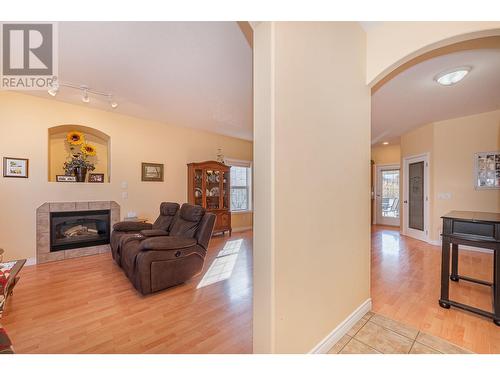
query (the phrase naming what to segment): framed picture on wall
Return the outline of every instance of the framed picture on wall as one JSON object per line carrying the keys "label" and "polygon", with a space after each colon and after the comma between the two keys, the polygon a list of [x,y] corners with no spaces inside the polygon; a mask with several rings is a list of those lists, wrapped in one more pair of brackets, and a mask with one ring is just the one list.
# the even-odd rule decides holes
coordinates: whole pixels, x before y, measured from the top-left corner
{"label": "framed picture on wall", "polygon": [[483,152],[475,154],[475,164],[474,183],[476,189],[500,189],[500,151],[496,151],[492,152]]}
{"label": "framed picture on wall", "polygon": [[22,178],[28,178],[29,166],[29,160],[21,158],[3,157],[3,177]]}
{"label": "framed picture on wall", "polygon": [[142,163],[142,170],[141,177],[142,181],[148,181],[163,182],[164,180],[164,166],[163,164],[151,163]]}
{"label": "framed picture on wall", "polygon": [[76,182],[76,176],[62,175],[56,175],[56,181],[59,182]]}
{"label": "framed picture on wall", "polygon": [[91,183],[104,183],[104,174],[102,173],[90,173],[89,175],[88,182]]}

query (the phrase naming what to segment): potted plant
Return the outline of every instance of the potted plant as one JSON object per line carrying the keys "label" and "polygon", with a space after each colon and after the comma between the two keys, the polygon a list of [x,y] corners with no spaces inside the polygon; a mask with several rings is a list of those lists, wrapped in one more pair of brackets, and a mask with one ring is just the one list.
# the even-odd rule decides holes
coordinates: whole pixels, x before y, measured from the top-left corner
{"label": "potted plant", "polygon": [[96,156],[96,147],[86,142],[84,134],[77,131],[72,131],[67,134],[66,140],[69,146],[69,156],[63,167],[66,175],[74,175],[77,182],[85,182],[87,173],[96,169],[92,158]]}

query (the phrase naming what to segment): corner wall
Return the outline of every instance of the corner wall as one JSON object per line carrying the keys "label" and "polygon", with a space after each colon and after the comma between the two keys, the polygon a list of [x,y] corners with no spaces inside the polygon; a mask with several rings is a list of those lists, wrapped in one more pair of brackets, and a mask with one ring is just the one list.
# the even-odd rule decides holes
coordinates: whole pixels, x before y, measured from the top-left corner
{"label": "corner wall", "polygon": [[370,92],[365,83],[365,33],[356,22],[262,22],[254,29],[255,135],[255,229],[254,348],[255,352],[298,353],[309,352],[357,308],[369,299],[370,259]]}
{"label": "corner wall", "polygon": [[[234,159],[252,160],[252,142],[222,136],[217,134],[155,122],[109,112],[13,92],[0,92],[0,156],[29,158],[29,179],[0,178],[0,247],[6,250],[4,260],[35,257],[36,235],[36,208],[47,201],[92,201],[97,200],[116,201],[121,207],[121,214],[126,215],[130,210],[153,221],[158,216],[159,204],[163,201],[185,202],[187,198],[187,162],[215,159],[218,148],[222,148],[225,155]],[[48,182],[48,128],[65,124],[80,124],[98,129],[111,136],[111,183],[97,184],[80,184]],[[165,163],[165,182],[141,182],[141,162]],[[242,215],[234,215],[233,228],[247,225],[251,220]],[[121,181],[128,181],[128,199],[122,199]]]}
{"label": "corner wall", "polygon": [[399,164],[401,157],[401,148],[399,144],[397,145],[377,146],[371,148],[371,158],[374,162],[375,165],[392,164]]}

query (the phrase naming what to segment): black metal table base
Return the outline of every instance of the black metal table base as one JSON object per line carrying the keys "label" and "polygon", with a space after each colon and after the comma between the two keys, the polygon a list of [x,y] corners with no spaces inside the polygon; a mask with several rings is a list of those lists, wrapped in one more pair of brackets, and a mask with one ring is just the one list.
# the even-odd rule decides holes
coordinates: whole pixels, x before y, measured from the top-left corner
{"label": "black metal table base", "polygon": [[[498,248],[498,243],[471,242],[470,240],[453,236],[442,235],[442,258],[441,281],[441,297],[438,304],[443,308],[449,309],[451,306],[491,319],[495,325],[500,326],[500,288],[499,284],[500,278],[500,252]],[[458,270],[458,248],[459,244],[493,249],[494,261],[493,283],[465,276],[459,275]],[[486,286],[492,288],[492,297],[493,312],[487,311],[455,301],[449,299],[449,279],[457,283],[461,280]],[[450,271],[450,246],[451,248],[451,274]]]}

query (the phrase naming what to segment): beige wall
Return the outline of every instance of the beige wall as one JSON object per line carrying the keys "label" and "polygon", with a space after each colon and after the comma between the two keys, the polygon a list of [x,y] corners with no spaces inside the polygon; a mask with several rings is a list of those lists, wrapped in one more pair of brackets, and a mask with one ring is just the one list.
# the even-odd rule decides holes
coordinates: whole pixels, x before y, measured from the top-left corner
{"label": "beige wall", "polygon": [[[262,276],[269,284],[255,284],[255,311],[265,312],[263,305],[271,316],[266,323],[269,334],[258,323],[254,330],[254,347],[256,351],[268,350],[279,353],[303,353],[312,349],[369,297],[369,261],[370,97],[369,90],[365,83],[365,35],[359,24],[354,22],[279,22],[274,24],[262,23],[256,27],[255,48],[255,154],[269,154],[267,159],[256,158],[255,235],[255,256],[270,261],[270,266],[256,262],[255,279]],[[275,175],[268,190],[260,193],[260,178],[269,174]],[[270,230],[259,225],[260,220],[268,221]]]}
{"label": "beige wall", "polygon": [[[442,225],[440,217],[452,210],[472,210],[477,211],[500,212],[500,190],[475,190],[474,185],[474,154],[478,152],[500,151],[500,110],[434,123],[434,199],[432,233],[432,240],[438,240]],[[451,200],[439,199],[439,193],[451,193]]]}
{"label": "beige wall", "polygon": [[[34,257],[36,240],[35,227],[35,209],[44,202],[52,201],[114,200],[122,206],[122,216],[131,211],[151,219],[157,218],[159,202],[167,200],[185,202],[187,198],[187,162],[215,159],[218,148],[222,148],[225,156],[245,160],[252,160],[252,143],[211,133],[173,126],[118,114],[16,93],[0,92],[0,148],[2,156],[30,158],[30,177],[26,179],[0,178],[0,205],[2,212],[0,216],[0,247],[6,249],[6,259]],[[65,124],[78,124],[93,127],[111,136],[111,183],[97,184],[75,184],[48,182],[48,128]],[[141,165],[143,161],[165,163],[165,183],[141,182]],[[128,181],[128,199],[122,199],[121,181]],[[236,214],[232,224],[237,229],[242,219],[247,226],[248,219]]]}
{"label": "beige wall", "polygon": [[401,157],[401,149],[399,144],[395,145],[391,145],[372,147],[371,150],[371,158],[376,165],[391,164],[399,164]]}
{"label": "beige wall", "polygon": [[[473,185],[474,165],[474,154],[479,152],[500,150],[500,110],[428,124],[418,128],[406,134],[401,137],[401,158],[425,153],[429,153],[430,190],[429,194],[430,210],[429,225],[431,241],[439,241],[441,228],[441,216],[451,210],[468,210],[500,212],[500,190],[475,190]],[[451,193],[451,199],[443,199],[442,193]],[[404,188],[405,179],[402,175],[401,193]],[[401,209],[403,218],[404,204]]]}
{"label": "beige wall", "polygon": [[430,50],[461,41],[485,36],[500,35],[500,21],[452,22],[411,22],[406,21],[402,22],[379,22],[367,29],[367,72],[366,83],[373,84],[395,68],[410,59]]}

